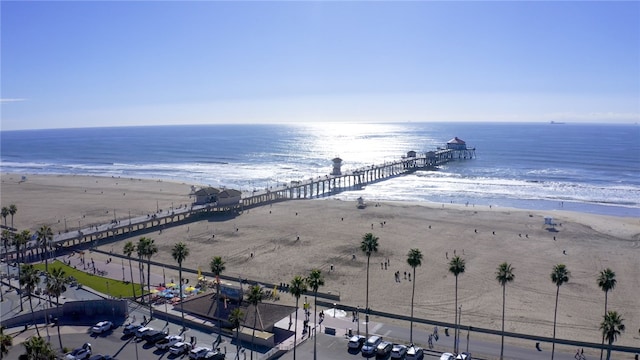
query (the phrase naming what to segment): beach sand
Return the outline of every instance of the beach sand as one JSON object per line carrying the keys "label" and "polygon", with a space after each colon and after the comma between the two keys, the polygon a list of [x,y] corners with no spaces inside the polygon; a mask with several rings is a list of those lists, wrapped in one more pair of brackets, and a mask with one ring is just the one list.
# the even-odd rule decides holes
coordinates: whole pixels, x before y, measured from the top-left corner
{"label": "beach sand", "polygon": [[[448,272],[448,262],[455,253],[466,260],[466,271],[458,277],[458,304],[462,306],[462,324],[500,330],[503,290],[495,278],[496,267],[503,262],[510,262],[514,268],[515,280],[506,287],[506,330],[551,337],[556,288],[549,278],[553,265],[565,263],[573,276],[560,290],[557,338],[600,342],[599,326],[604,310],[604,293],[597,287],[596,278],[601,269],[609,267],[616,272],[617,286],[609,295],[608,307],[621,313],[627,329],[615,344],[633,346],[640,344],[640,219],[612,217],[560,211],[532,211],[468,205],[421,203],[369,203],[365,209],[357,209],[355,202],[330,199],[315,200],[293,200],[251,209],[231,219],[212,218],[144,235],[154,239],[160,250],[153,260],[174,264],[169,251],[176,242],[185,241],[191,251],[184,267],[207,269],[212,256],[222,256],[228,266],[224,274],[274,283],[288,282],[296,275],[306,276],[312,268],[322,269],[327,284],[320,291],[340,294],[342,304],[365,306],[366,256],[358,249],[362,236],[369,231],[379,238],[379,250],[370,257],[370,308],[409,315],[412,283],[404,278],[404,272],[412,272],[405,259],[410,248],[419,248],[424,256],[422,266],[416,269],[415,317],[454,322],[454,276]],[[121,220],[155,212],[157,208],[166,209],[190,203],[191,184],[136,179],[83,176],[28,175],[25,182],[18,174],[1,174],[1,206],[16,204],[15,227],[34,231],[43,224],[50,225],[55,233],[69,229],[110,222],[114,216]],[[121,253],[124,240],[118,243],[102,245],[102,249]],[[544,216],[552,216],[558,224],[554,233],[544,223]],[[400,272],[400,284],[393,279],[396,271]],[[294,303],[290,296],[282,296],[283,301]]]}

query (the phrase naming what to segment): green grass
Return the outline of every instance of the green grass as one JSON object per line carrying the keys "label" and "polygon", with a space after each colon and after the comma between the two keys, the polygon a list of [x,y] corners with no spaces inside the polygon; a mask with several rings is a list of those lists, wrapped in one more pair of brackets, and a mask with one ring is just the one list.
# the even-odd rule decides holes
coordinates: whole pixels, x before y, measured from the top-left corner
{"label": "green grass", "polygon": [[[93,289],[101,293],[118,298],[133,297],[133,291],[130,283],[126,283],[122,281],[90,274],[66,265],[57,260],[50,264],[49,265],[49,272],[54,268],[62,268],[67,276],[72,276],[82,285]],[[35,268],[42,271],[45,271],[45,264],[34,264]],[[141,293],[141,284],[135,284],[136,293],[139,297]]]}

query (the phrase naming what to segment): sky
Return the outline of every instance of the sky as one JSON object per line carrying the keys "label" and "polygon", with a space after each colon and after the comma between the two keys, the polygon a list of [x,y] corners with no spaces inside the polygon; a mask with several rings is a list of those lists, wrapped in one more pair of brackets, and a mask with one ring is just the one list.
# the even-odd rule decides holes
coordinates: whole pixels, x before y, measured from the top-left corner
{"label": "sky", "polygon": [[237,123],[495,121],[522,122],[548,121],[619,123],[640,123],[640,2],[512,1],[481,2],[392,1],[283,1],[201,1],[187,2],[153,1],[60,2],[2,1],[0,5],[0,98],[2,130],[112,126]]}

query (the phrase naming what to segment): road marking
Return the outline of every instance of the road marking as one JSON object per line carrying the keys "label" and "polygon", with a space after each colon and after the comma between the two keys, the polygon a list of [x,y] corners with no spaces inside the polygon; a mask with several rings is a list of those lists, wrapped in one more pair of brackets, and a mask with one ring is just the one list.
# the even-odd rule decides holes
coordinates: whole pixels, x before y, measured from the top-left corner
{"label": "road marking", "polygon": [[378,323],[371,331],[371,333],[376,333],[383,325],[382,323]]}

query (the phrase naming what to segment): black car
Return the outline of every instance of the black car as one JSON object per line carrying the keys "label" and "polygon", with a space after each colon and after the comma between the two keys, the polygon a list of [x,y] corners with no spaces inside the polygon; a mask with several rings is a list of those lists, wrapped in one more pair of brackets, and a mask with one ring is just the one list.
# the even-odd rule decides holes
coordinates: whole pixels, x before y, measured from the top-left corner
{"label": "black car", "polygon": [[225,354],[218,351],[211,351],[206,354],[203,359],[210,360],[224,360],[225,358]]}
{"label": "black car", "polygon": [[157,330],[153,330],[146,332],[142,337],[142,339],[149,343],[155,343],[163,339],[167,336],[167,334],[161,331]]}

